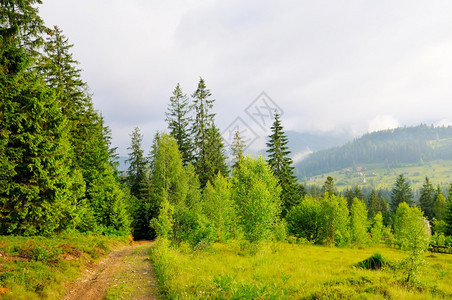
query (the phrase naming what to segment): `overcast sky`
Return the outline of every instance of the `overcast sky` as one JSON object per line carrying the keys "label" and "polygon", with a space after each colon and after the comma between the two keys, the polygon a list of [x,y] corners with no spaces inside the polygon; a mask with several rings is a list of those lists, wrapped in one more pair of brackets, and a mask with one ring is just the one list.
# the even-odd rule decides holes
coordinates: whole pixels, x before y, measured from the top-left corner
{"label": "overcast sky", "polygon": [[156,130],[166,130],[165,113],[171,94],[178,81],[186,94],[193,94],[201,75],[216,100],[215,107],[217,125],[223,131],[238,118],[259,136],[269,133],[245,109],[258,105],[263,93],[281,109],[284,129],[302,132],[346,132],[356,136],[370,131],[403,125],[434,124],[452,124],[452,1],[254,1],[234,0],[230,1],[78,0],[44,0],[39,13],[48,26],[58,25],[73,44],[73,54],[84,71],[83,76],[91,88],[95,107],[101,111],[113,134],[113,141],[121,155],[125,155],[130,141],[129,133],[138,125],[145,137],[143,145],[147,153]]}

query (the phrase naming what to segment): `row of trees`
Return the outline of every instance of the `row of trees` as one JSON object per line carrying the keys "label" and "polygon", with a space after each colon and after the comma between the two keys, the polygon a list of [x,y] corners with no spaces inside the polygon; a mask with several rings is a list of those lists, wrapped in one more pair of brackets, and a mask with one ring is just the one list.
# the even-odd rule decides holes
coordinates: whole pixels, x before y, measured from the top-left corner
{"label": "row of trees", "polygon": [[[146,158],[141,146],[142,136],[138,127],[132,132],[127,179],[132,194],[140,204],[141,217],[136,216],[135,220],[145,220],[133,223],[134,235],[138,237],[153,237],[154,233],[147,225],[153,219],[158,218],[163,203],[165,209],[169,209],[166,200],[173,206],[175,215],[184,218],[187,214],[180,211],[193,212],[197,216],[204,215],[198,220],[212,220],[211,214],[205,211],[215,203],[210,197],[218,197],[217,201],[222,201],[216,193],[232,195],[228,187],[240,185],[234,176],[239,176],[238,169],[246,170],[238,166],[251,164],[244,155],[245,144],[237,131],[231,148],[234,158],[232,178],[226,161],[225,148],[218,129],[214,123],[213,102],[210,90],[206,88],[205,81],[201,78],[196,90],[189,99],[178,83],[172,94],[166,115],[170,135],[157,133],[151,151]],[[301,198],[299,187],[293,174],[292,161],[289,157],[288,142],[281,125],[280,116],[276,114],[268,144],[268,167],[272,174],[271,178],[276,178],[277,186],[281,188],[281,194],[272,200],[278,206],[278,215],[285,216],[292,206],[298,203]],[[160,152],[168,156],[167,163],[159,163]],[[175,224],[177,228],[186,228],[181,225],[184,221],[177,219]],[[253,184],[242,176],[242,180],[249,183],[248,189],[259,184]],[[259,164],[265,163],[259,158]],[[222,192],[216,190],[218,185]],[[167,144],[173,145],[168,149]],[[221,239],[225,238],[221,233]]]}
{"label": "row of trees", "polygon": [[1,2],[0,11],[0,224],[0,234],[19,234],[23,235],[48,234],[70,228],[82,231],[128,231],[130,223],[127,210],[127,190],[120,185],[114,163],[114,150],[110,149],[110,132],[104,123],[101,115],[94,110],[87,84],[81,78],[81,72],[70,52],[72,46],[59,28],[46,28],[35,5],[41,1],[26,1],[8,0]]}

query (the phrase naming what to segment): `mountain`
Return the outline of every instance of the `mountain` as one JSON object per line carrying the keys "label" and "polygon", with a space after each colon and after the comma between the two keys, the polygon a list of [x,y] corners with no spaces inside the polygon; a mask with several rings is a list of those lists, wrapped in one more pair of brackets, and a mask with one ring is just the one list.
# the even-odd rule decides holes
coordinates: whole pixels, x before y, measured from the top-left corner
{"label": "mountain", "polygon": [[438,127],[423,125],[412,127],[404,127],[365,134],[360,138],[341,146],[315,152],[309,155],[303,160],[294,166],[300,178],[313,176],[330,172],[363,164],[383,163],[388,167],[395,167],[401,164],[418,163],[422,163],[437,160],[452,160],[452,126],[444,127]]}

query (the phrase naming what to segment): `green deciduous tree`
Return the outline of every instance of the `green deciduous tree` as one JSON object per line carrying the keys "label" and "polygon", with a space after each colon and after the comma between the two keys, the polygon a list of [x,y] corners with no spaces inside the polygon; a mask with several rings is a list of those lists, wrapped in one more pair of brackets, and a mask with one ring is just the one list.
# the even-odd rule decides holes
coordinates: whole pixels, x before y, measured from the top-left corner
{"label": "green deciduous tree", "polygon": [[423,254],[428,248],[430,239],[426,223],[423,216],[423,212],[417,207],[409,207],[407,203],[402,202],[397,208],[394,221],[394,231],[395,237],[404,250],[408,251],[408,257],[405,259],[403,264],[407,274],[406,282],[417,284],[419,279],[418,278],[419,270],[423,262]]}
{"label": "green deciduous tree", "polygon": [[150,225],[155,231],[158,237],[168,239],[172,237],[174,220],[173,221],[174,210],[174,206],[170,204],[166,196],[166,191],[162,191],[163,198],[160,204],[159,212],[158,216],[152,219]]}
{"label": "green deciduous tree", "polygon": [[208,182],[203,193],[203,207],[204,213],[211,221],[215,231],[216,239],[223,242],[233,237],[236,227],[236,210],[234,201],[232,200],[230,183],[228,179],[220,174],[219,173],[212,183]]}
{"label": "green deciduous tree", "polygon": [[383,221],[383,217],[381,212],[380,211],[373,217],[373,221],[371,231],[372,242],[374,245],[378,245],[380,242],[381,238],[383,235],[383,228],[384,230]]}
{"label": "green deciduous tree", "polygon": [[281,199],[283,207],[282,211],[282,216],[284,216],[290,211],[292,207],[299,203],[301,199],[298,189],[298,185],[297,180],[293,172],[293,161],[289,156],[291,152],[289,150],[287,145],[288,143],[288,139],[284,132],[283,127],[282,127],[279,114],[275,113],[275,119],[271,129],[272,133],[269,137],[269,141],[267,143],[267,149],[268,157],[267,162],[278,181],[282,189],[281,195]]}
{"label": "green deciduous tree", "polygon": [[278,216],[281,208],[280,197],[281,189],[278,184],[277,180],[272,173],[270,168],[261,157],[256,160],[246,156],[241,167],[234,170],[232,178],[232,196],[237,206],[238,220],[243,230],[245,239],[253,243],[269,238],[273,224],[278,220]]}
{"label": "green deciduous tree", "polygon": [[363,245],[368,243],[368,236],[367,231],[368,225],[367,212],[366,205],[362,199],[354,198],[350,211],[350,225],[351,241],[357,245]]}
{"label": "green deciduous tree", "polygon": [[342,246],[346,245],[350,241],[349,222],[349,212],[346,198],[341,196],[331,195],[326,192],[321,202],[322,216],[322,221],[321,234],[323,242],[327,245],[333,245]]}
{"label": "green deciduous tree", "polygon": [[447,205],[445,197],[441,193],[437,195],[437,196],[434,203],[433,204],[433,208],[432,210],[434,218],[435,218],[438,220],[445,220],[445,218],[447,214]]}
{"label": "green deciduous tree", "polygon": [[151,187],[152,193],[151,216],[152,218],[158,216],[158,209],[161,205],[162,201],[167,198],[170,204],[176,206],[185,204],[188,187],[187,179],[180,152],[175,138],[165,133],[158,133],[155,138],[151,153]]}
{"label": "green deciduous tree", "polygon": [[317,199],[311,196],[305,196],[303,200],[297,205],[293,207],[286,217],[288,228],[290,234],[300,238],[304,238],[315,243],[321,242],[320,237],[321,239],[322,223],[323,219],[321,206],[321,202]]}

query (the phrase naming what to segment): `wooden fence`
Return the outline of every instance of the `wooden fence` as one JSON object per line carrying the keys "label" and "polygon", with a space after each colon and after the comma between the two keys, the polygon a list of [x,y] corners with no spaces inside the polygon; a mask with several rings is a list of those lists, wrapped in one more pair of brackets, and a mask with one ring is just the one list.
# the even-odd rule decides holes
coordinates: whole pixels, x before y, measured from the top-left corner
{"label": "wooden fence", "polygon": [[446,246],[442,246],[430,245],[429,250],[430,251],[434,253],[441,253],[448,254],[452,254],[452,247]]}

